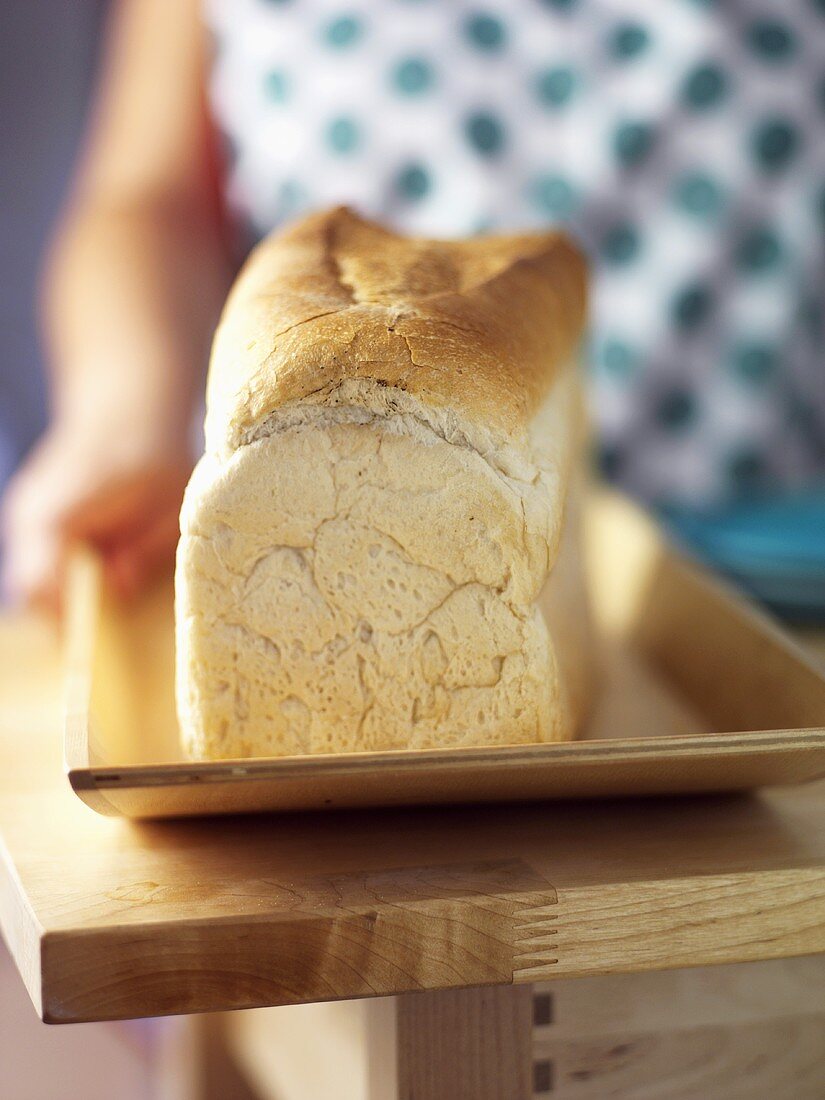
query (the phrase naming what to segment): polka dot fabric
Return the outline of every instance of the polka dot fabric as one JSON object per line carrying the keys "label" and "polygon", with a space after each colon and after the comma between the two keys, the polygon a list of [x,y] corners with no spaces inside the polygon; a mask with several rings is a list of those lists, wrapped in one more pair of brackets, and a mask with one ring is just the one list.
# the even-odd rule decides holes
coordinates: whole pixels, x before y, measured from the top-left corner
{"label": "polka dot fabric", "polygon": [[303,210],[343,202],[413,233],[453,235],[559,224],[571,229],[590,253],[595,274],[588,357],[601,461],[607,473],[655,504],[709,505],[825,474],[825,357],[823,350],[825,263],[825,5],[809,0],[740,0],[736,4],[695,0],[490,0],[204,0],[215,46],[210,83],[211,104],[227,150],[226,200],[250,242]]}

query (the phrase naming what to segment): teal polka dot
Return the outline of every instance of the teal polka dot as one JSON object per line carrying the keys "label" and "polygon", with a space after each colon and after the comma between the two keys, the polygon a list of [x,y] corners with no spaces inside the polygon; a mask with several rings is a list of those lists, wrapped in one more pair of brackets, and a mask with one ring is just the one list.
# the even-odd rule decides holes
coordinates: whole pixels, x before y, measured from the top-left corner
{"label": "teal polka dot", "polygon": [[404,95],[414,96],[425,92],[433,85],[434,75],[432,68],[428,62],[420,58],[411,57],[399,61],[392,73],[392,81],[397,90]]}
{"label": "teal polka dot", "polygon": [[821,428],[818,416],[811,402],[803,400],[798,393],[792,392],[785,396],[784,405],[787,418],[794,430],[814,441],[817,448],[821,445]]}
{"label": "teal polka dot", "polygon": [[611,481],[619,477],[625,464],[626,454],[619,443],[606,441],[599,444],[596,449],[595,460],[597,468],[604,478]]}
{"label": "teal polka dot", "polygon": [[576,76],[573,70],[564,66],[548,68],[537,75],[536,82],[536,93],[539,100],[544,106],[555,108],[563,106],[572,98],[576,85]]}
{"label": "teal polka dot", "polygon": [[763,171],[774,172],[784,169],[794,158],[800,146],[800,136],[794,125],[784,118],[770,118],[759,123],[753,131],[751,142],[752,154],[757,164]]}
{"label": "teal polka dot", "polygon": [[475,47],[482,50],[493,52],[500,50],[504,46],[506,37],[504,25],[499,19],[489,14],[478,13],[468,17],[464,25],[464,32],[469,42]]}
{"label": "teal polka dot", "polygon": [[785,24],[775,20],[766,20],[755,21],[746,31],[746,41],[752,51],[764,61],[773,63],[786,61],[795,53],[797,44],[795,36]]}
{"label": "teal polka dot", "polygon": [[618,379],[623,379],[632,374],[637,364],[637,356],[633,349],[624,341],[614,338],[609,338],[603,342],[597,357],[597,364],[605,374]]}
{"label": "teal polka dot", "polygon": [[748,493],[754,491],[764,484],[766,473],[766,465],[764,455],[752,446],[744,445],[729,455],[726,463],[728,475],[736,492],[741,493]]}
{"label": "teal polka dot", "polygon": [[821,15],[825,15],[825,0],[810,0],[811,5],[816,12]]}
{"label": "teal polka dot", "polygon": [[683,84],[681,96],[684,105],[693,110],[703,111],[717,106],[726,96],[728,89],[728,80],[722,68],[713,62],[706,62],[693,69],[687,76]]}
{"label": "teal polka dot", "polygon": [[758,342],[747,342],[734,347],[731,363],[735,376],[750,384],[763,384],[775,375],[778,364],[777,355],[775,349],[769,345]]}
{"label": "teal polka dot", "polygon": [[638,253],[640,248],[640,237],[636,228],[628,223],[624,223],[615,226],[606,233],[601,243],[601,253],[605,261],[610,265],[619,266],[625,265],[632,261]]}
{"label": "teal polka dot", "polygon": [[629,22],[618,25],[613,32],[610,38],[609,45],[610,52],[615,59],[621,61],[633,59],[643,53],[649,45],[649,34],[645,27],[637,23]]}
{"label": "teal polka dot", "polygon": [[286,75],[282,72],[277,70],[273,70],[265,75],[265,90],[268,98],[273,102],[282,103],[288,99],[289,85]]}
{"label": "teal polka dot", "polygon": [[809,298],[802,303],[799,309],[799,320],[812,340],[817,341],[821,340],[823,336],[823,310],[819,301],[814,298]]}
{"label": "teal polka dot", "polygon": [[412,163],[402,168],[398,174],[396,183],[397,189],[404,198],[411,200],[419,200],[427,194],[431,187],[429,175],[423,166],[417,163]]}
{"label": "teal polka dot", "polygon": [[691,391],[683,387],[675,387],[660,396],[655,405],[654,412],[655,418],[660,427],[669,433],[675,433],[684,430],[695,420],[697,413],[697,405],[695,397]]}
{"label": "teal polka dot", "polygon": [[359,129],[354,120],[348,117],[340,117],[331,121],[327,129],[327,142],[334,153],[347,154],[355,150],[360,140]]}
{"label": "teal polka dot", "polygon": [[642,122],[626,122],[619,125],[614,133],[613,142],[614,152],[618,161],[625,167],[635,167],[645,160],[654,145],[655,137],[655,131],[650,124]]}
{"label": "teal polka dot", "polygon": [[576,204],[576,195],[574,189],[568,180],[560,176],[551,174],[544,174],[536,178],[531,184],[530,193],[534,205],[546,215],[555,219],[565,218],[571,214]]}
{"label": "teal polka dot", "polygon": [[561,13],[565,13],[571,11],[576,7],[578,0],[540,0],[545,7]]}
{"label": "teal polka dot", "polygon": [[467,117],[464,126],[465,134],[470,145],[479,153],[485,156],[495,156],[502,150],[505,140],[504,128],[498,118],[488,112],[477,112]]}
{"label": "teal polka dot", "polygon": [[776,267],[782,257],[782,247],[777,235],[770,229],[766,227],[757,227],[749,232],[742,240],[736,250],[735,259],[738,269],[745,274],[758,274],[766,272]]}
{"label": "teal polka dot", "polygon": [[815,207],[816,213],[824,229],[825,227],[825,185],[823,183],[815,200]]}
{"label": "teal polka dot", "polygon": [[724,198],[722,189],[719,184],[706,174],[699,172],[692,172],[686,174],[677,180],[674,190],[675,203],[685,212],[696,217],[711,218],[719,212],[723,204]]}
{"label": "teal polka dot", "polygon": [[820,108],[825,112],[825,77],[819,82],[818,93],[818,99]]}
{"label": "teal polka dot", "polygon": [[698,282],[685,287],[676,294],[672,306],[672,313],[673,321],[676,327],[686,332],[697,328],[706,320],[710,313],[713,305],[713,297],[709,288]]}
{"label": "teal polka dot", "polygon": [[309,201],[309,196],[304,186],[297,180],[291,179],[283,182],[278,193],[280,212],[280,217],[286,217],[306,207]]}
{"label": "teal polka dot", "polygon": [[323,33],[323,37],[328,45],[337,49],[351,47],[362,37],[363,29],[361,22],[357,17],[350,15],[344,15],[335,19],[326,26]]}

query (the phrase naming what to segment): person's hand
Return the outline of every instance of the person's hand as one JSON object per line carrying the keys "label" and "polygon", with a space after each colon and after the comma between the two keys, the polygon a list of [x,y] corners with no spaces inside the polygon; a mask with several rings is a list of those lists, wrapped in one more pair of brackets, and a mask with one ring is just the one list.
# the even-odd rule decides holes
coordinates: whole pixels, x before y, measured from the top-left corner
{"label": "person's hand", "polygon": [[191,451],[185,438],[159,438],[155,429],[141,430],[139,423],[117,426],[113,420],[99,417],[90,425],[53,425],[12,480],[2,503],[2,526],[4,547],[3,590],[13,601],[59,610],[66,554],[73,543],[86,543],[99,551],[108,581],[120,595],[129,598],[164,564],[171,561],[178,536],[178,520],[183,491],[192,468]]}

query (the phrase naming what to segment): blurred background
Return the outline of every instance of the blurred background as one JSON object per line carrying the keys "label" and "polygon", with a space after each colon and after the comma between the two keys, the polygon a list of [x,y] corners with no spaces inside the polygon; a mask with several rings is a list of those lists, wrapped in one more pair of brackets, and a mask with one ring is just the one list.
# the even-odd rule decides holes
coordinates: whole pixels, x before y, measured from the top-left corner
{"label": "blurred background", "polygon": [[[35,307],[38,268],[70,174],[88,102],[107,8],[107,0],[29,0],[5,3],[1,47],[0,93],[3,152],[0,215],[2,345],[0,349],[0,490],[46,423],[46,399],[42,347],[38,340]],[[656,462],[647,461],[647,471],[639,477],[631,463],[649,444],[629,443],[634,437],[626,419],[619,442],[609,436],[615,410],[598,407],[595,414],[603,433],[595,456],[604,473],[657,509],[680,541],[788,619],[816,621],[825,618],[825,446],[821,440],[823,469],[820,480],[783,494],[771,491],[770,477],[752,480],[751,464],[741,471],[745,490],[732,506],[698,508],[664,503],[656,491]],[[619,417],[628,403],[651,447],[662,447],[662,463],[679,463],[679,436],[688,400],[678,386],[671,394],[659,391],[672,366],[651,363],[653,384],[624,382],[621,394],[614,385],[628,369],[622,346],[605,337],[604,323],[589,351],[597,402],[615,399]],[[603,211],[592,206],[567,222],[599,263],[596,304],[619,299],[634,287],[624,251],[618,258],[608,246],[616,235]],[[615,23],[616,64],[627,68],[632,58],[650,51],[649,34],[662,32],[662,18],[651,14],[649,27]],[[752,24],[761,34],[761,61],[778,88],[775,65],[783,50],[790,55],[789,27],[767,21]],[[559,107],[572,95],[560,69],[550,69],[543,92],[559,126]],[[238,70],[230,51],[217,69],[216,104],[220,116],[222,83]],[[706,65],[693,70],[694,91],[712,91]],[[825,55],[825,31],[819,21],[821,36],[806,43],[813,56]],[[721,24],[726,35],[739,34],[742,18],[735,12]],[[825,404],[825,353],[819,394],[812,406]],[[823,291],[815,287],[811,302],[821,316]],[[609,5],[600,4],[598,13],[609,30]],[[758,463],[771,462],[763,439]],[[718,420],[720,401],[717,388],[712,399]],[[814,408],[800,408],[800,416],[816,417]],[[602,242],[597,237],[602,222],[609,230]],[[243,175],[243,160],[229,167]],[[691,5],[673,4],[673,20],[677,10]],[[617,15],[633,5],[618,4]],[[686,115],[679,125],[694,124]],[[803,24],[801,10],[792,15]]]}
{"label": "blurred background", "polygon": [[3,32],[0,36],[0,130],[3,152],[0,162],[0,263],[0,486],[4,483],[46,424],[46,392],[42,349],[36,318],[36,291],[42,253],[64,197],[82,132],[107,0],[11,0],[3,5]]}
{"label": "blurred background", "polygon": [[[64,196],[82,130],[106,5],[105,0],[29,0],[4,4],[0,45],[0,133],[4,152],[0,164],[0,420],[0,485],[4,484],[47,423],[43,356],[36,318],[35,298],[42,252]],[[57,1082],[72,1082],[70,1095],[88,1100],[109,1100],[116,1079],[118,1095],[127,1100],[157,1098],[158,1065],[168,1040],[152,1033],[152,1024],[73,1026],[49,1029],[38,1021],[16,968],[0,942],[0,1093],[11,1100],[39,1100],[56,1095]]]}

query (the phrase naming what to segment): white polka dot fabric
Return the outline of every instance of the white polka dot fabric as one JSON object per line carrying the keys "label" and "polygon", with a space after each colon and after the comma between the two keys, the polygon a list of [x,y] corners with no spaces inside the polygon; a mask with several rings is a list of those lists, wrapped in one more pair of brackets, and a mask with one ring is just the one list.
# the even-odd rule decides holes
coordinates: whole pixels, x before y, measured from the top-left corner
{"label": "white polka dot fabric", "polygon": [[825,360],[822,336],[825,274],[825,0],[514,0],[488,4],[452,0],[205,0],[215,46],[210,86],[212,108],[226,144],[228,205],[251,240],[302,210],[344,202],[408,231],[439,236],[563,224],[577,236],[593,258],[595,281],[589,361],[602,464],[607,473],[655,504],[713,505],[772,487],[792,487],[825,472]]}

